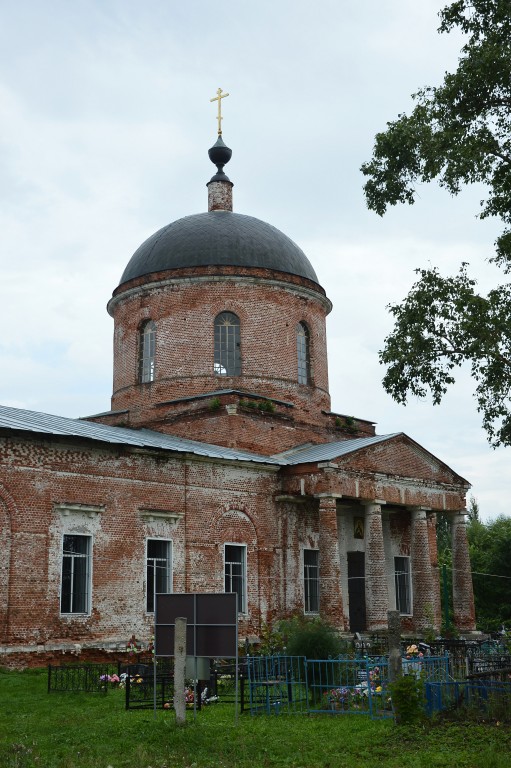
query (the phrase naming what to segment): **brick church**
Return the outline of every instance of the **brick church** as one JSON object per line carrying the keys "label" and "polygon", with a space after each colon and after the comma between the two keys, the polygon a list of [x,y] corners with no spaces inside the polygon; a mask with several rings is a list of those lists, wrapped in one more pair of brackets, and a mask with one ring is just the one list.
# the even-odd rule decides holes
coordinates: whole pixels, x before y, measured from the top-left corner
{"label": "brick church", "polygon": [[261,220],[233,212],[232,185],[223,168],[232,154],[220,135],[208,153],[217,170],[208,184],[208,211],[177,220],[157,231],[132,255],[107,307],[115,322],[112,409],[84,419],[72,419],[0,406],[0,665],[31,656],[42,662],[61,653],[93,653],[124,648],[132,633],[146,642],[152,636],[155,592],[237,592],[240,637],[256,642],[263,623],[296,613],[326,618],[342,632],[371,632],[386,629],[388,609],[400,611],[403,633],[418,633],[441,624],[440,587],[436,540],[436,512],[448,513],[452,527],[454,624],[462,633],[476,629],[465,521],[465,496],[469,483],[402,432],[377,436],[373,422],[332,412],[328,387],[326,317],[333,308],[306,255],[288,236]]}

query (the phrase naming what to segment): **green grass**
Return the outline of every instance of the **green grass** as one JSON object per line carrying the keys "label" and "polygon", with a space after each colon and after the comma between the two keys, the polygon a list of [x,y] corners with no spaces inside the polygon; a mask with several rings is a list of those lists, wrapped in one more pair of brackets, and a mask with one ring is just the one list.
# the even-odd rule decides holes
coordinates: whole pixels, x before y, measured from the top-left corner
{"label": "green grass", "polygon": [[124,711],[122,691],[110,691],[106,697],[96,694],[46,693],[46,670],[30,670],[23,672],[0,672],[0,768],[175,768],[213,768],[290,766],[314,768],[508,768],[511,764],[511,733],[509,728],[495,724],[469,725],[454,723],[411,729],[395,726],[391,721],[373,721],[363,716],[258,716],[242,715],[235,723],[233,706],[218,704],[204,709],[194,722],[192,712],[185,728],[176,728],[173,711],[159,711],[154,721],[152,711]]}

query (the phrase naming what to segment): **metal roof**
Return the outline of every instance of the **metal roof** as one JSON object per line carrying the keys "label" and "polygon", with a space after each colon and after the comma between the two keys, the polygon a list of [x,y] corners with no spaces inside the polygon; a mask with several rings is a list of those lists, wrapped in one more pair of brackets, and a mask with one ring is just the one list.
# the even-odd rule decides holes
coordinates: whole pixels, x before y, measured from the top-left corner
{"label": "metal roof", "polygon": [[120,285],[130,280],[152,273],[173,269],[201,266],[222,266],[226,265],[253,268],[264,268],[297,275],[309,279],[318,285],[318,278],[309,260],[296,243],[272,225],[253,217],[228,211],[214,211],[187,216],[169,224],[152,235],[137,249],[126,267],[120,281]]}
{"label": "metal roof", "polygon": [[143,448],[153,448],[183,453],[189,453],[215,459],[223,459],[254,462],[275,465],[286,463],[274,458],[242,450],[229,448],[177,437],[146,429],[139,430],[102,424],[4,406],[0,406],[0,427],[20,431],[74,437],[122,445],[127,445]]}
{"label": "metal roof", "polygon": [[404,433],[394,433],[387,435],[383,435],[339,441],[317,445],[311,445],[301,446],[278,454],[274,454],[273,458],[279,459],[283,464],[290,465],[328,461],[364,448],[386,441]]}
{"label": "metal roof", "polygon": [[126,445],[143,448],[152,448],[181,453],[188,453],[214,459],[235,460],[282,466],[328,461],[392,438],[404,433],[395,433],[387,435],[359,438],[316,445],[303,445],[272,456],[266,456],[244,450],[229,448],[178,437],[146,429],[134,429],[106,425],[79,419],[75,419],[10,407],[0,406],[0,428],[26,432],[86,439],[120,445]]}

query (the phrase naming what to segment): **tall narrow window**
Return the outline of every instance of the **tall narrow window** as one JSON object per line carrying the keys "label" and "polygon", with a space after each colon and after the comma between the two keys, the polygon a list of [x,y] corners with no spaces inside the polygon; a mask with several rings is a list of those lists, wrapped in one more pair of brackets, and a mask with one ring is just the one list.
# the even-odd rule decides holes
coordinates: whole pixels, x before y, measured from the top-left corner
{"label": "tall narrow window", "polygon": [[298,383],[303,384],[310,384],[310,336],[308,327],[301,321],[297,326],[296,332],[297,350],[298,378]]}
{"label": "tall narrow window", "polygon": [[90,612],[91,579],[91,537],[84,535],[64,535],[63,542],[62,565],[61,602],[60,611],[64,614],[86,614]]}
{"label": "tall narrow window", "polygon": [[304,607],[305,613],[319,613],[319,554],[318,550],[304,549],[303,555],[304,557],[304,569],[303,573],[304,587]]}
{"label": "tall narrow window", "polygon": [[411,615],[412,611],[411,604],[411,591],[410,568],[410,557],[394,557],[395,569],[395,582],[396,604],[396,609],[400,614]]}
{"label": "tall narrow window", "polygon": [[165,593],[167,594],[172,592],[172,542],[167,540],[153,539],[147,539],[147,546],[146,573],[146,606],[147,612],[154,612],[155,606],[154,598],[156,593]]}
{"label": "tall narrow window", "polygon": [[234,313],[228,312],[224,312],[215,317],[214,328],[214,371],[216,375],[235,376],[240,375],[241,371],[240,336],[240,320]]}
{"label": "tall narrow window", "polygon": [[154,380],[155,366],[156,324],[151,320],[144,322],[140,329],[139,344],[139,383],[151,382]]}
{"label": "tall narrow window", "polygon": [[246,613],[246,547],[243,545],[231,545],[226,544],[224,554],[224,592],[237,592],[238,613]]}

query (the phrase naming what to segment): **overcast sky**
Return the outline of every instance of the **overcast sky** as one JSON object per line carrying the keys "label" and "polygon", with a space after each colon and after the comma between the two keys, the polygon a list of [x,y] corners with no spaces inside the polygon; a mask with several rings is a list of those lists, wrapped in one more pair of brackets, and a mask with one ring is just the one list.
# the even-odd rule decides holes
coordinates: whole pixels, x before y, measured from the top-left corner
{"label": "overcast sky", "polygon": [[421,188],[416,206],[395,208],[382,218],[366,210],[360,164],[371,157],[375,134],[412,105],[411,94],[421,86],[439,84],[445,71],[455,69],[462,40],[458,35],[437,35],[439,0],[315,0],[214,0],[19,0],[0,0],[0,317],[0,403],[77,418],[110,409],[113,322],[104,309],[131,255],[149,235],[172,220],[208,209],[206,183],[214,171],[206,152],[216,139],[216,106],[209,101],[220,86],[231,95],[224,101],[223,137],[234,153],[226,172],[234,183],[234,210],[269,221],[297,242],[308,256],[335,307],[328,319],[332,411],[376,421],[379,435],[402,430],[472,483],[484,519],[509,513],[508,449],[493,450],[486,441],[472,397],[473,385],[465,372],[440,407],[428,401],[413,401],[406,407],[395,405],[382,389],[378,353],[392,325],[386,306],[403,298],[415,280],[414,268],[437,265],[444,274],[454,274],[463,259],[484,290],[503,277],[488,261],[499,223],[475,219],[484,190],[471,188],[455,199],[433,185]]}

